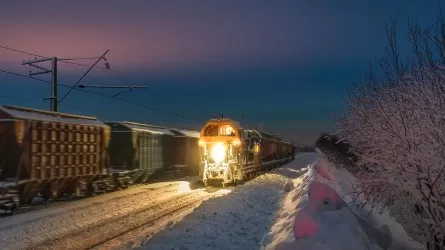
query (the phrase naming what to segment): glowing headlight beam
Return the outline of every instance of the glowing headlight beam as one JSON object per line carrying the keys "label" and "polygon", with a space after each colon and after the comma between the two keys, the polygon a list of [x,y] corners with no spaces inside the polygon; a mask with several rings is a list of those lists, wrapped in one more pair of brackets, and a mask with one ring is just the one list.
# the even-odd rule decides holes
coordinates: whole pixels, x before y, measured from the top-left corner
{"label": "glowing headlight beam", "polygon": [[219,163],[223,161],[225,157],[226,151],[226,149],[223,144],[216,144],[212,149],[211,155],[213,159],[216,163]]}

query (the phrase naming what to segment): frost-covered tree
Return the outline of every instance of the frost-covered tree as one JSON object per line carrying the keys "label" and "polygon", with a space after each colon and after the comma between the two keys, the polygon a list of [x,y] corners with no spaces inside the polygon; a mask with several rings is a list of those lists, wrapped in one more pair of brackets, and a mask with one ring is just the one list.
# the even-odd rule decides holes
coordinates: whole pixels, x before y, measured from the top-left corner
{"label": "frost-covered tree", "polygon": [[347,142],[339,140],[338,136],[325,133],[322,133],[315,143],[316,147],[323,151],[323,153],[327,156],[330,161],[343,165],[343,167],[347,168],[351,173],[357,173],[357,168],[355,163],[356,159],[355,155],[350,152],[350,146]]}
{"label": "frost-covered tree", "polygon": [[429,249],[445,249],[445,67],[440,65],[445,65],[445,24],[442,15],[438,20],[435,27],[431,29],[422,29],[414,25],[410,26],[409,34],[413,55],[402,60],[397,45],[395,27],[395,20],[387,30],[388,44],[388,56],[381,60],[378,69],[381,74],[375,74],[371,68],[368,78],[354,87],[347,101],[347,108],[344,114],[338,117],[339,132],[349,143],[353,152],[358,158],[359,166],[372,170],[359,172],[358,176],[361,181],[359,192],[364,196],[367,203],[389,206],[396,199],[407,199],[422,220],[419,226],[423,231]]}

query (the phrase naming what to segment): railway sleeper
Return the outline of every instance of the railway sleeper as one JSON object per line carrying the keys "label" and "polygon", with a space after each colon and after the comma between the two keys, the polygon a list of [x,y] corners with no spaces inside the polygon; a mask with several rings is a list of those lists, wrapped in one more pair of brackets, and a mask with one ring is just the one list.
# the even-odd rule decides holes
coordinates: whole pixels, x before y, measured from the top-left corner
{"label": "railway sleeper", "polygon": [[[17,190],[13,189],[8,189],[6,192],[1,195],[0,196],[0,215],[4,216],[9,215],[13,215],[20,204],[19,200],[19,196]],[[1,191],[4,192],[4,190]]]}

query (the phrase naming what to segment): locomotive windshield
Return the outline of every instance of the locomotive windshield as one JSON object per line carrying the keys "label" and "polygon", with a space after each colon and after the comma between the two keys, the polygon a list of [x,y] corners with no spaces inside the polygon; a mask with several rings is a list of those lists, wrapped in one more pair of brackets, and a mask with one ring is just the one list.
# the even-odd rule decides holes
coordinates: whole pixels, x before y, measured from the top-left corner
{"label": "locomotive windshield", "polygon": [[228,125],[221,125],[220,128],[220,133],[218,133],[222,136],[235,136],[235,132],[232,126]]}
{"label": "locomotive windshield", "polygon": [[205,128],[204,132],[204,136],[218,136],[218,126],[216,125],[209,125]]}

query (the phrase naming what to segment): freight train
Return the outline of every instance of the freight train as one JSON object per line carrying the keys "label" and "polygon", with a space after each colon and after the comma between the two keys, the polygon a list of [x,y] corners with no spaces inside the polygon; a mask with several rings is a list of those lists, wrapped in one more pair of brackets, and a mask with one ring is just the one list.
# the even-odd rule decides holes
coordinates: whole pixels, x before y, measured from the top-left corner
{"label": "freight train", "polygon": [[90,117],[11,106],[0,105],[0,214],[12,214],[19,205],[31,203],[35,197],[39,196],[45,200],[83,195],[88,196],[127,188],[134,184],[147,182],[152,176],[171,168],[180,169],[191,175],[200,175],[206,186],[209,180],[223,179],[223,184],[240,181],[259,170],[282,164],[290,159],[290,144],[279,138],[254,130],[244,130],[235,122],[229,119],[211,120],[205,124],[201,132],[176,129],[130,122],[104,122],[94,117]]}
{"label": "freight train", "polygon": [[151,176],[157,172],[173,166],[179,166],[192,174],[198,174],[197,167],[199,163],[199,149],[198,145],[199,131],[189,131],[129,122],[102,122],[97,118],[2,105],[0,109],[0,214],[11,214],[21,204],[29,204],[36,196],[40,196],[44,199],[56,199],[63,196],[82,195],[90,195],[126,188],[133,184],[146,182]]}
{"label": "freight train", "polygon": [[281,138],[253,129],[243,129],[238,122],[230,119],[210,119],[201,130],[199,142],[200,146],[200,156],[201,162],[199,170],[199,176],[206,187],[212,182],[220,182],[224,186],[230,183],[236,183],[256,174],[262,170],[268,169],[282,165],[291,161],[293,157],[295,147],[291,143],[286,141]]}

